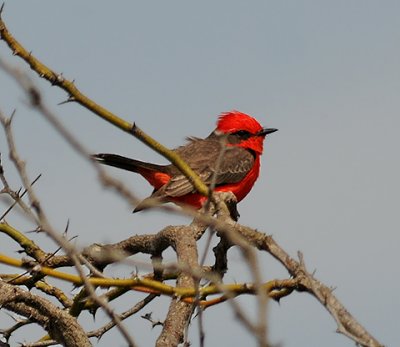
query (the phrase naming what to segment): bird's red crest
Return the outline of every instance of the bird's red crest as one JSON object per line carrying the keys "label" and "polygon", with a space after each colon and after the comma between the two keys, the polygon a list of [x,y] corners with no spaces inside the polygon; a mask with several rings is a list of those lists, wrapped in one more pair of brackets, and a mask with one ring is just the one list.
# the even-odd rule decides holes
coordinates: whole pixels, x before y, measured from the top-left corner
{"label": "bird's red crest", "polygon": [[220,116],[217,123],[217,130],[218,130],[224,133],[231,133],[239,131],[244,130],[254,134],[262,130],[262,127],[257,120],[250,116],[244,113],[240,112],[236,110],[231,110],[233,111],[222,113]]}

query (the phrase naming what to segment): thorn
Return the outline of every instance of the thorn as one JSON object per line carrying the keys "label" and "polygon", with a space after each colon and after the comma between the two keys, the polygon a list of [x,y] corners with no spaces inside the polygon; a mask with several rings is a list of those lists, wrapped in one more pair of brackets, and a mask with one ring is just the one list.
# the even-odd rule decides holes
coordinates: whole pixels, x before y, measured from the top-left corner
{"label": "thorn", "polygon": [[140,316],[144,319],[148,319],[147,320],[152,318],[152,312],[148,312],[150,313],[145,313],[147,314]]}
{"label": "thorn", "polygon": [[159,325],[163,325],[163,323],[159,321],[155,322],[152,322],[152,330],[155,326]]}
{"label": "thorn", "polygon": [[16,113],[16,109],[14,108],[12,112],[11,111],[10,121],[11,123],[11,121],[14,117]]}
{"label": "thorn", "polygon": [[60,106],[66,104],[70,102],[68,98],[67,100],[62,101],[57,104],[57,106]]}
{"label": "thorn", "polygon": [[33,231],[29,231],[29,232],[33,232],[38,233],[42,232],[45,230],[41,227],[43,226],[37,226]]}
{"label": "thorn", "polygon": [[150,313],[146,313],[146,314],[141,316],[141,318],[148,320],[152,325],[152,330],[155,326],[159,325],[163,326],[163,321],[162,323],[159,319],[158,321],[153,320],[152,316],[152,312],[148,312]]}
{"label": "thorn", "polygon": [[89,310],[89,311],[93,318],[93,321],[95,321],[95,317],[98,309],[98,307],[96,307]]}
{"label": "thorn", "polygon": [[66,226],[64,230],[64,235],[66,235],[68,231],[70,223],[70,219],[68,217],[67,221]]}
{"label": "thorn", "polygon": [[133,122],[132,127],[130,131],[133,135],[135,135],[137,131],[137,127],[135,122]]}
{"label": "thorn", "polygon": [[74,98],[76,97],[70,96],[68,99],[57,104],[57,105],[61,106],[59,105],[63,105],[71,102],[75,102],[76,99]]}
{"label": "thorn", "polygon": [[42,174],[40,174],[32,181],[31,186],[34,184],[41,178]]}
{"label": "thorn", "polygon": [[73,241],[73,240],[78,238],[78,235],[76,235],[67,240],[70,242]]}

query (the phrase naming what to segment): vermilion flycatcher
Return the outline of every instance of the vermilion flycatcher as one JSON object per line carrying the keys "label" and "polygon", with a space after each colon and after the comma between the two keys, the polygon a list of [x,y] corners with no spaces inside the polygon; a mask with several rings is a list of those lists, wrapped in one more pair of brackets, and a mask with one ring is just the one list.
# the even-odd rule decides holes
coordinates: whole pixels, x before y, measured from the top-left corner
{"label": "vermilion flycatcher", "polygon": [[[190,137],[186,145],[173,149],[199,176],[206,185],[210,185],[215,175],[215,191],[222,192],[232,192],[239,203],[250,191],[259,175],[260,167],[260,157],[263,151],[263,142],[266,135],[278,130],[273,128],[264,128],[252,117],[238,111],[231,111],[220,115],[216,129],[205,139]],[[93,155],[100,163],[139,173],[155,188],[151,196],[145,199],[135,208],[135,212],[154,205],[155,201],[190,205],[199,209],[208,198],[196,192],[189,180],[173,165],[159,165],[128,158],[113,154],[102,154]],[[222,157],[220,154],[223,148]]]}

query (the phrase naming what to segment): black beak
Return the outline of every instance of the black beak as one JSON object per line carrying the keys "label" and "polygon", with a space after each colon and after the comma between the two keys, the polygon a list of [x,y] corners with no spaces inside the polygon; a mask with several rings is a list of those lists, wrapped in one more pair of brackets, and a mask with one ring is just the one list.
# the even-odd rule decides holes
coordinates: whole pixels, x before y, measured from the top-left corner
{"label": "black beak", "polygon": [[265,128],[263,129],[257,133],[257,136],[267,136],[265,135],[270,134],[279,130],[275,128]]}

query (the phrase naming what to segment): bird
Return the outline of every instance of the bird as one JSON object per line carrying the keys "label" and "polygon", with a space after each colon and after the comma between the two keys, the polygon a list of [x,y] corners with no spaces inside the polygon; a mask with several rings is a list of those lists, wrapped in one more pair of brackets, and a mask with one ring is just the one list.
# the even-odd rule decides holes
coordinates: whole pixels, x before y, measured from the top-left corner
{"label": "bird", "polygon": [[[236,110],[220,113],[215,130],[207,138],[187,137],[187,143],[173,150],[190,166],[207,186],[214,184],[214,192],[233,192],[238,203],[244,199],[253,187],[259,175],[260,169],[260,158],[263,152],[263,143],[266,136],[278,130],[274,128],[263,128],[257,120],[251,116]],[[123,156],[107,153],[93,154],[93,159],[102,164],[115,167],[137,173],[144,177],[153,188],[152,194],[137,205],[133,212],[137,212],[158,204],[159,203],[172,202],[179,205],[188,205],[196,209],[201,208],[208,198],[197,192],[191,182],[173,164],[165,165],[160,165],[128,158]]]}

